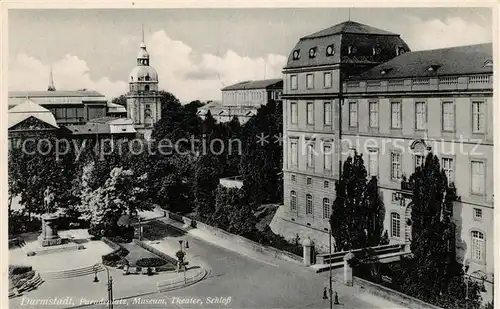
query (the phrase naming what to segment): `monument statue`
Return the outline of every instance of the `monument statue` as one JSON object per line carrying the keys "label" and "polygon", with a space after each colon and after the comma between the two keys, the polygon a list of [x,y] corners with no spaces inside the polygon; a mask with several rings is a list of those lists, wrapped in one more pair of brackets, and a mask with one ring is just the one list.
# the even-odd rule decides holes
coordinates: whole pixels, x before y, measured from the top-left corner
{"label": "monument statue", "polygon": [[52,214],[56,205],[55,201],[55,196],[50,187],[47,187],[44,192],[44,204],[45,214],[42,215],[42,232],[38,239],[43,247],[57,245],[61,245],[62,241],[57,232],[57,228],[54,222],[58,219],[57,215]]}
{"label": "monument statue", "polygon": [[44,207],[47,214],[49,214],[53,212],[54,195],[55,194],[51,192],[51,188],[49,187],[48,186],[44,192]]}

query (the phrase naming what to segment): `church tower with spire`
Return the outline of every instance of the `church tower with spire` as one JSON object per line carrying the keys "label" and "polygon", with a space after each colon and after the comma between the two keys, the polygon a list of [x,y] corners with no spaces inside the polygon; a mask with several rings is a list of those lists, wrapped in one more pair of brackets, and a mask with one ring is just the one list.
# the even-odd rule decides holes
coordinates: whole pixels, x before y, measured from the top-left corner
{"label": "church tower with spire", "polygon": [[49,85],[47,90],[50,91],[56,91],[56,89],[54,85],[53,75],[52,68],[51,66],[50,70],[49,79]]}
{"label": "church tower with spire", "polygon": [[158,92],[158,75],[155,69],[150,66],[150,56],[147,50],[144,39],[144,31],[142,28],[142,40],[137,57],[136,67],[131,71],[129,78],[129,91],[127,94],[127,117],[133,120],[134,125],[137,131],[147,139],[150,138],[153,126],[161,117],[161,105],[160,96]]}

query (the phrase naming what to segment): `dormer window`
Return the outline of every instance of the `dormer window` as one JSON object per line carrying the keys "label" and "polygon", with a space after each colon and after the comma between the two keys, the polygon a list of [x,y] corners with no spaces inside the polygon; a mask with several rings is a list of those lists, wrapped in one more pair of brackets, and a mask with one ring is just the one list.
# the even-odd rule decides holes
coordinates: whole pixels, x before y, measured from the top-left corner
{"label": "dormer window", "polygon": [[493,62],[490,58],[489,60],[485,61],[484,66],[485,67],[491,67],[493,66]]}
{"label": "dormer window", "polygon": [[399,47],[396,48],[396,55],[398,56],[404,54],[406,51],[404,48],[399,46]]}
{"label": "dormer window", "polygon": [[389,73],[392,69],[393,68],[385,68],[381,70],[381,75],[385,75]]}
{"label": "dormer window", "polygon": [[145,77],[145,80],[148,81],[150,80],[150,77],[148,72]]}
{"label": "dormer window", "polygon": [[381,54],[381,48],[379,47],[373,47],[372,50],[373,55],[377,55]]}
{"label": "dormer window", "polygon": [[331,44],[327,46],[326,49],[326,56],[333,56],[335,52],[334,48],[334,44]]}
{"label": "dormer window", "polygon": [[316,47],[312,47],[314,48],[310,48],[309,51],[309,58],[314,58],[316,57],[317,49]]}
{"label": "dormer window", "polygon": [[440,66],[441,65],[431,65],[427,70],[431,72],[434,72],[438,70]]}
{"label": "dormer window", "polygon": [[132,75],[131,77],[131,81],[135,80],[134,79]]}
{"label": "dormer window", "polygon": [[354,46],[348,46],[348,53],[349,55],[354,54],[357,52],[357,48]]}
{"label": "dormer window", "polygon": [[297,60],[300,59],[300,49],[296,50],[294,50],[293,53],[293,60]]}

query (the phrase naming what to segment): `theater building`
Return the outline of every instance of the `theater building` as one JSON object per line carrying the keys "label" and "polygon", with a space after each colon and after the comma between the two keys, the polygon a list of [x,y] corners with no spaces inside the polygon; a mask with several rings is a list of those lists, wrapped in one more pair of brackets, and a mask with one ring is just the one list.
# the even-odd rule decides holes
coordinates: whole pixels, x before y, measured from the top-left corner
{"label": "theater building", "polygon": [[214,119],[220,122],[226,122],[231,121],[236,116],[242,125],[252,117],[257,114],[257,110],[263,105],[265,105],[271,100],[280,101],[283,88],[283,79],[265,79],[267,80],[246,81],[228,86],[222,89],[222,102],[211,102],[203,106],[198,109],[198,114],[203,120],[209,110]]}
{"label": "theater building", "polygon": [[291,52],[283,72],[283,123],[286,140],[283,149],[284,203],[271,224],[272,230],[288,238],[309,236],[323,250],[328,249],[329,218],[335,196],[335,183],[339,175],[339,161],[344,162],[355,150],[363,156],[368,175],[377,177],[385,210],[384,228],[388,231],[391,243],[409,243],[411,239],[411,227],[408,220],[411,213],[411,191],[404,179],[411,175],[429,151],[437,155],[449,181],[454,183],[461,200],[454,205],[453,217],[457,227],[457,252],[461,261],[468,260],[470,264],[469,273],[480,273],[492,278],[494,261],[493,244],[493,121],[492,44],[485,44],[412,52],[399,35],[349,21],[301,38]]}

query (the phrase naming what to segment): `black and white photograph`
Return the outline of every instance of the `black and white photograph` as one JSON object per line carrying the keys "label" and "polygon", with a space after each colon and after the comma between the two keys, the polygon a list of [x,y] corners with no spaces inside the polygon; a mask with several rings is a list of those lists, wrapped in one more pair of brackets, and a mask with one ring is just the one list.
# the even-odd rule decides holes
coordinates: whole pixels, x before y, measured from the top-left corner
{"label": "black and white photograph", "polygon": [[9,244],[3,263],[5,306],[14,309],[70,308],[107,309],[137,308],[332,309],[494,309],[496,257],[494,196],[496,174],[494,144],[498,97],[494,90],[498,31],[498,2],[473,2],[459,6],[426,3],[408,6],[312,2],[283,3],[245,2],[118,2],[3,1],[2,8],[2,114],[5,118],[3,181],[4,222]]}

